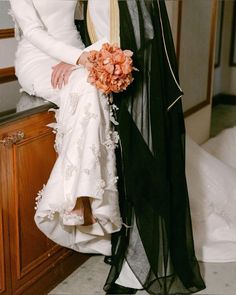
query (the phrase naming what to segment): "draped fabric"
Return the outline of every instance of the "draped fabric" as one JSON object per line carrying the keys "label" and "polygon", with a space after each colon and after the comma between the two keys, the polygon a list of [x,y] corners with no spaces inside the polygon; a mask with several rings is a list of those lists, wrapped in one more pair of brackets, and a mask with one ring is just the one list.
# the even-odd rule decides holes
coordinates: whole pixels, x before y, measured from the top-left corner
{"label": "draped fabric", "polygon": [[[196,292],[205,287],[199,269],[194,250],[188,195],[185,176],[185,133],[183,113],[180,99],[183,93],[179,85],[178,70],[173,42],[164,0],[120,0],[119,4],[120,14],[120,36],[122,49],[131,49],[134,53],[134,65],[140,70],[134,74],[134,81],[127,91],[115,95],[115,102],[119,109],[117,116],[119,124],[117,128],[120,138],[120,147],[117,151],[117,165],[119,177],[119,188],[120,208],[124,223],[129,226],[124,226],[120,232],[113,235],[113,246],[114,264],[111,269],[103,290],[108,290],[110,286],[118,277],[125,259],[141,284],[150,294],[188,294]],[[86,39],[89,44],[88,34]]]}

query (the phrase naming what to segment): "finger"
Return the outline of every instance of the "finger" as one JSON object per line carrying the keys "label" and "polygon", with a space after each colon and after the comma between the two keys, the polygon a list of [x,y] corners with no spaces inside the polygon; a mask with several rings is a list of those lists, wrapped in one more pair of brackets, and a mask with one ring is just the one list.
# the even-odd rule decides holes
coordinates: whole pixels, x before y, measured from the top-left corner
{"label": "finger", "polygon": [[57,77],[56,79],[57,74],[60,69],[60,64],[59,64],[55,66],[54,67],[54,68],[51,75],[51,83],[54,89],[55,87],[56,89],[56,84],[57,80],[56,82]]}
{"label": "finger", "polygon": [[60,81],[62,74],[63,76],[63,67],[58,68],[55,72],[54,81],[54,83],[56,89],[59,85],[59,79]]}
{"label": "finger", "polygon": [[53,70],[51,76],[51,83],[54,89],[55,88],[57,87],[57,80],[60,74],[60,73],[63,69],[64,63],[63,64],[62,62],[52,67]]}
{"label": "finger", "polygon": [[60,90],[62,87],[64,83],[65,85],[65,77],[67,73],[67,71],[72,67],[68,64],[62,64],[64,65],[60,67],[60,76],[57,82],[57,86]]}
{"label": "finger", "polygon": [[52,72],[51,77],[51,84],[54,89],[55,87],[55,80],[56,70],[55,68]]}
{"label": "finger", "polygon": [[58,89],[61,89],[63,85],[64,79],[64,75],[62,74],[59,78],[57,82],[57,85]]}
{"label": "finger", "polygon": [[71,74],[73,70],[74,69],[71,69],[67,71],[64,76],[64,84],[65,86],[68,82]]}
{"label": "finger", "polygon": [[61,71],[60,68],[56,68],[53,72],[52,77],[52,84],[53,88],[57,88],[58,79],[59,79],[61,75]]}
{"label": "finger", "polygon": [[51,83],[54,89],[55,87],[56,89],[56,78],[55,78],[57,74],[58,68],[55,68],[52,72],[51,79]]}

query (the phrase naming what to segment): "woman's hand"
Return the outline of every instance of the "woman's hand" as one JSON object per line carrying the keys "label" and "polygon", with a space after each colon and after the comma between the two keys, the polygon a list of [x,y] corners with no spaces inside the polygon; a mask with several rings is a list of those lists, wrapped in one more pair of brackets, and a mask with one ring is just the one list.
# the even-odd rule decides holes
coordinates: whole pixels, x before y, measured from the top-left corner
{"label": "woman's hand", "polygon": [[53,88],[57,88],[61,89],[64,84],[65,86],[68,82],[71,74],[76,68],[76,66],[69,64],[68,64],[64,62],[60,62],[60,63],[52,67],[51,83],[53,87]]}
{"label": "woman's hand", "polygon": [[[52,67],[51,83],[53,87],[53,88],[57,88],[61,89],[64,84],[65,86],[68,82],[71,74],[76,68],[76,66],[69,64],[68,64],[64,62],[60,62],[60,63]],[[88,60],[89,52],[83,52],[79,58],[77,62],[78,65],[82,65],[83,66],[89,70],[91,68],[91,64]]]}
{"label": "woman's hand", "polygon": [[88,69],[90,64],[90,62],[88,60],[89,52],[83,52],[79,58],[77,62],[78,65],[81,65]]}

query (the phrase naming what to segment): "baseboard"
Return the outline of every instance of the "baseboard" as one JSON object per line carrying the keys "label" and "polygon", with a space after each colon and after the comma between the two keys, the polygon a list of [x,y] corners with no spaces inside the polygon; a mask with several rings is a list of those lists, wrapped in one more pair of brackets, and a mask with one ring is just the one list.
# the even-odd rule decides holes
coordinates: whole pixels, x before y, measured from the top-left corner
{"label": "baseboard", "polygon": [[215,95],[213,98],[212,105],[213,107],[219,104],[236,105],[236,95],[232,95],[224,93],[222,93]]}
{"label": "baseboard", "polygon": [[2,112],[0,112],[0,118],[14,113],[16,112],[16,111],[15,107],[14,109],[7,110]]}

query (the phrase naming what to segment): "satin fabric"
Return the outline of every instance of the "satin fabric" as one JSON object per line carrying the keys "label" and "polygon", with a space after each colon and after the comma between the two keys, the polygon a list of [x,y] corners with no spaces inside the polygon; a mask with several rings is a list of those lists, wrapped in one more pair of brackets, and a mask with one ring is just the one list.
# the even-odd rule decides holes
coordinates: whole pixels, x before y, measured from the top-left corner
{"label": "satin fabric", "polygon": [[[113,246],[114,264],[111,269],[103,290],[108,290],[118,277],[125,259],[142,286],[151,294],[190,294],[205,288],[195,255],[188,195],[185,174],[185,131],[181,100],[183,93],[179,84],[177,64],[171,31],[164,1],[138,0],[120,0],[119,4],[120,14],[120,30],[121,48],[134,51],[134,64],[140,70],[134,74],[134,82],[126,92],[115,95],[115,102],[119,108],[117,119],[119,123],[117,127],[120,138],[120,147],[117,151],[117,165],[119,177],[119,195],[120,205],[123,221],[126,225],[120,232],[113,235]],[[86,34],[87,45],[90,39]]]}

